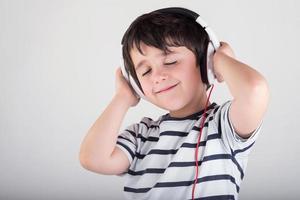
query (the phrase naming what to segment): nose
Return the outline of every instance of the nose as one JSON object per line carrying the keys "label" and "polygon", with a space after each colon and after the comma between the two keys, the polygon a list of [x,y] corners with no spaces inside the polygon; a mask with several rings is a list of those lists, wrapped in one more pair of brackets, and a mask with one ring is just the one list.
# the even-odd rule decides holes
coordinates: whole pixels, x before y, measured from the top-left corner
{"label": "nose", "polygon": [[164,67],[159,67],[155,69],[153,69],[152,77],[153,83],[157,84],[161,82],[162,81],[166,80],[168,78],[168,74],[166,72],[163,68]]}

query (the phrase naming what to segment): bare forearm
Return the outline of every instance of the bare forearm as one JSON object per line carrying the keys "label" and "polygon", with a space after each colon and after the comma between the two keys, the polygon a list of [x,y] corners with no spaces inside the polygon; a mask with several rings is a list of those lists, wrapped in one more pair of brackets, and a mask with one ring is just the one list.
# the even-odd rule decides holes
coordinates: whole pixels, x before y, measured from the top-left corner
{"label": "bare forearm", "polygon": [[88,162],[94,162],[95,159],[100,160],[104,160],[109,158],[115,147],[118,134],[121,124],[126,113],[130,106],[120,97],[116,95],[100,116],[95,122],[88,132],[82,143],[80,151],[80,159],[84,161],[88,160]]}
{"label": "bare forearm", "polygon": [[213,57],[214,67],[214,71],[217,78],[219,82],[225,81],[228,87],[233,98],[230,108],[228,117],[232,123],[233,127],[235,131],[240,137],[245,138],[249,138],[253,132],[259,125],[262,121],[265,112],[266,112],[269,101],[269,90],[267,82],[263,76],[259,72],[247,65],[241,62],[236,59],[232,50],[228,44],[224,42],[221,42],[221,46],[217,50]]}
{"label": "bare forearm", "polygon": [[265,80],[263,76],[258,72],[254,69],[247,65],[223,53],[216,53],[214,60],[214,68],[217,74],[221,76],[227,84],[232,96],[236,99],[245,99],[249,100],[249,97],[260,88],[259,87],[265,84]]}

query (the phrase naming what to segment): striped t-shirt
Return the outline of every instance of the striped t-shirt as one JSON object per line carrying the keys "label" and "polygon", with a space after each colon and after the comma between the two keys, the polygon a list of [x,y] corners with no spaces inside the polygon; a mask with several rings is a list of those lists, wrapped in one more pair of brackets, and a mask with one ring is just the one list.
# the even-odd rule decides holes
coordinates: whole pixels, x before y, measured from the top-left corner
{"label": "striped t-shirt", "polygon": [[[200,128],[200,121],[203,116],[204,110],[198,112],[183,118],[175,118],[167,114],[161,116],[155,121],[149,118],[145,117],[138,123],[133,124],[125,129],[118,137],[117,141],[117,145],[127,156],[130,162],[130,166],[127,172],[118,176],[124,177],[124,194],[127,199],[136,199],[140,200],[147,199],[155,200],[160,199],[164,200],[169,199],[175,200],[192,199],[192,189],[195,178],[195,150]],[[250,152],[261,128],[261,124],[253,133],[249,139],[243,139],[237,135],[229,118],[228,111],[232,101],[228,101],[220,106],[215,103],[209,105],[198,151],[198,166],[199,166],[197,183],[195,189],[195,199],[238,199],[238,195],[241,183],[244,177],[248,158]]]}

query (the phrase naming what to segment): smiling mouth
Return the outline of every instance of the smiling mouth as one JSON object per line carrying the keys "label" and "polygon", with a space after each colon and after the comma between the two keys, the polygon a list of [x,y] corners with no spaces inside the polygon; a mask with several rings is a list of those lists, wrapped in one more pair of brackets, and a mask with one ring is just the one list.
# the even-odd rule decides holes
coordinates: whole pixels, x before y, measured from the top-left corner
{"label": "smiling mouth", "polygon": [[157,94],[162,93],[168,91],[172,89],[178,85],[178,83],[174,85],[167,88],[161,90],[157,92]]}

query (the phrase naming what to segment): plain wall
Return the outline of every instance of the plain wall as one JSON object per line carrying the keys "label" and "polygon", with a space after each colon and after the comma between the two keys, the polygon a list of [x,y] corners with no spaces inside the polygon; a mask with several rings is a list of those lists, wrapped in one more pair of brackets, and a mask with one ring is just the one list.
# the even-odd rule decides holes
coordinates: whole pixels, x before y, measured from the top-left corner
{"label": "plain wall", "polygon": [[[87,131],[105,108],[113,96],[115,88],[115,71],[119,63],[121,38],[130,23],[141,14],[160,8],[171,6],[182,6],[198,12],[216,32],[220,39],[229,43],[233,49],[238,59],[248,64],[263,74],[268,81],[271,91],[271,102],[265,117],[262,131],[249,158],[246,174],[240,190],[240,200],[263,199],[295,199],[300,196],[299,183],[300,162],[299,157],[299,108],[299,68],[300,2],[295,0],[255,0],[240,1],[236,0],[220,1],[213,0],[201,1],[196,0],[188,1],[155,0],[147,1],[112,1],[30,0],[0,0],[0,200],[23,199],[37,200],[46,199],[123,199],[123,181],[121,177],[100,175],[86,170],[79,163],[78,155],[81,143]],[[130,109],[123,123],[122,128],[141,119],[145,115],[155,118],[166,112],[142,101],[138,106]],[[231,97],[226,84],[217,84],[212,95],[212,100],[220,104]]]}

